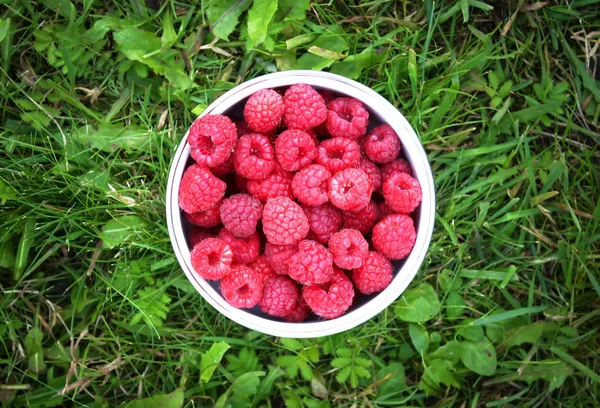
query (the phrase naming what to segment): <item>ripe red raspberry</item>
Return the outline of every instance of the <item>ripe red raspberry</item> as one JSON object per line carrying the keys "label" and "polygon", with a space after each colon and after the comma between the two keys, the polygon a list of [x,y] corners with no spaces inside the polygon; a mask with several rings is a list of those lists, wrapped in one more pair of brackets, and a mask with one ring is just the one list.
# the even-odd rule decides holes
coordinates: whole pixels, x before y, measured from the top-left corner
{"label": "ripe red raspberry", "polygon": [[278,276],[276,272],[270,266],[264,255],[260,255],[256,260],[247,265],[254,270],[260,278],[263,284],[270,280],[272,278]]}
{"label": "ripe red raspberry", "polygon": [[233,264],[244,264],[252,262],[259,256],[260,250],[260,239],[257,232],[246,238],[236,238],[230,231],[223,227],[218,234],[218,238],[224,241],[229,245],[233,252]]}
{"label": "ripe red raspberry", "polygon": [[355,141],[344,138],[325,139],[319,146],[316,154],[315,162],[325,167],[333,174],[345,169],[358,166],[360,161],[360,156],[358,144]]}
{"label": "ripe red raspberry", "polygon": [[321,284],[329,281],[333,273],[333,256],[323,245],[311,240],[303,240],[298,245],[298,251],[289,259],[289,276],[300,283],[306,285]]}
{"label": "ripe red raspberry", "polygon": [[382,175],[381,171],[378,166],[374,163],[367,159],[362,158],[360,159],[359,168],[365,172],[371,181],[373,186],[373,192],[378,191],[382,184]]}
{"label": "ripe red raspberry", "polygon": [[244,110],[244,118],[250,128],[257,132],[261,133],[270,131],[278,127],[283,116],[284,110],[284,105],[282,95],[271,89],[262,89],[250,96],[245,105]]}
{"label": "ripe red raspberry", "polygon": [[235,146],[237,139],[237,132],[235,124],[227,117],[222,115],[207,115],[197,119],[190,128],[187,139],[190,146],[192,156],[197,163],[211,167],[224,163],[231,154],[232,150]]}
{"label": "ripe red raspberry", "polygon": [[211,172],[216,176],[220,178],[222,178],[227,175],[233,172],[234,170],[233,155],[230,155],[228,159],[224,162],[219,165],[210,168]]}
{"label": "ripe red raspberry", "polygon": [[288,314],[284,316],[284,320],[288,322],[302,322],[307,318],[311,311],[303,297],[300,295],[293,310]]}
{"label": "ripe red raspberry", "polygon": [[289,245],[279,245],[273,244],[267,241],[265,245],[264,255],[266,259],[269,264],[277,274],[283,275],[287,275],[289,270],[289,260],[298,250],[297,244]]}
{"label": "ripe red raspberry", "polygon": [[296,171],[309,165],[315,157],[315,144],[310,135],[303,131],[297,130],[286,130],[279,135],[276,141],[275,149],[277,160],[283,169],[289,171]]}
{"label": "ripe red raspberry", "polygon": [[397,134],[389,124],[384,124],[373,129],[367,136],[364,144],[366,153],[369,158],[375,162],[380,163],[388,163],[394,161],[400,152],[401,146],[400,140]]}
{"label": "ripe red raspberry", "polygon": [[287,276],[277,276],[264,284],[262,297],[258,304],[261,310],[272,316],[281,317],[285,316],[293,310],[297,303],[299,296],[298,285]]}
{"label": "ripe red raspberry", "polygon": [[282,169],[280,165],[276,161],[274,169],[270,175],[265,179],[261,181],[251,180],[247,182],[247,188],[249,193],[263,202],[265,202],[270,198],[281,196],[287,197],[291,199],[293,198],[292,187],[293,174]]}
{"label": "ripe red raspberry", "polygon": [[[256,131],[252,130],[244,120],[236,122],[238,138],[239,138],[245,135],[253,133],[257,133]],[[258,132],[262,134],[268,138],[271,144],[275,141],[276,137],[275,133],[275,129],[272,130],[267,132]]]}
{"label": "ripe red raspberry", "polygon": [[332,174],[324,167],[317,164],[313,164],[301,170],[294,175],[292,183],[292,189],[295,196],[301,203],[310,206],[318,206],[328,201],[328,182]]}
{"label": "ripe red raspberry", "polygon": [[342,211],[343,218],[343,222],[342,224],[344,228],[350,228],[355,229],[364,234],[369,233],[377,221],[377,206],[372,200],[365,208],[357,211]]}
{"label": "ripe red raspberry", "polygon": [[269,242],[280,245],[289,245],[294,244],[305,238],[309,230],[309,225],[307,217],[300,206],[289,198],[283,197],[278,197],[267,200],[263,210],[263,230]]}
{"label": "ripe red raspberry", "polygon": [[207,210],[216,206],[223,197],[226,189],[226,183],[214,176],[207,167],[195,164],[186,169],[181,180],[179,191],[179,206],[186,212],[193,213]]}
{"label": "ripe red raspberry", "polygon": [[365,172],[359,169],[350,168],[336,173],[329,181],[329,189],[328,193],[331,203],[338,208],[348,211],[356,211],[366,207],[370,200],[372,189],[372,184]]}
{"label": "ripe red raspberry", "polygon": [[208,238],[203,240],[194,247],[191,252],[191,262],[194,269],[202,278],[212,280],[217,280],[222,278],[230,272],[230,267],[232,263],[233,253],[231,249],[227,243],[219,239],[213,238]]}
{"label": "ripe red raspberry", "polygon": [[302,207],[308,219],[311,232],[315,234],[313,239],[322,244],[326,244],[329,240],[332,234],[339,230],[342,222],[342,212],[329,203],[326,203],[322,205],[314,207]]}
{"label": "ripe red raspberry", "polygon": [[195,247],[197,244],[204,240],[208,238],[213,238],[213,235],[210,234],[206,232],[202,229],[194,225],[193,225],[189,228],[188,233],[188,241],[191,248]]}
{"label": "ripe red raspberry", "polygon": [[393,267],[390,261],[380,253],[375,251],[369,251],[364,258],[362,266],[354,270],[352,274],[352,279],[358,290],[364,294],[370,294],[381,291],[388,287],[393,278]]}
{"label": "ripe red raspberry", "polygon": [[329,241],[328,247],[334,258],[334,263],[339,267],[345,269],[355,269],[359,267],[363,264],[363,260],[369,249],[369,244],[359,231],[352,229],[344,229],[333,234]]}
{"label": "ripe red raspberry", "polygon": [[207,210],[194,213],[189,213],[185,212],[185,217],[192,223],[199,226],[204,227],[212,227],[216,226],[221,223],[219,208],[221,203],[219,203],[214,207]]}
{"label": "ripe red raspberry", "polygon": [[325,121],[327,116],[327,108],[322,96],[310,86],[305,84],[294,84],[285,92],[284,99],[285,110],[283,119],[286,126],[290,129],[307,130],[313,127],[317,126]]}
{"label": "ripe red raspberry", "polygon": [[257,180],[264,180],[272,171],[275,164],[274,150],[266,136],[256,133],[242,136],[239,140],[234,152],[234,167],[238,174],[248,179]]}
{"label": "ripe red raspberry", "polygon": [[412,169],[408,161],[401,158],[399,158],[391,162],[385,164],[381,167],[382,171],[382,176],[383,180],[389,178],[393,173],[397,172],[401,172],[406,173],[412,176]]}
{"label": "ripe red raspberry", "polygon": [[381,203],[377,203],[377,221],[381,221],[384,218],[389,215],[395,214],[395,213],[388,205],[383,202],[379,202]]}
{"label": "ripe red raspberry", "polygon": [[251,308],[257,305],[262,296],[263,285],[258,275],[249,267],[245,265],[236,265],[231,268],[230,273],[221,279],[220,287],[222,295],[228,303],[237,308]]}
{"label": "ripe red raspberry", "polygon": [[351,139],[357,139],[364,135],[368,126],[369,114],[363,103],[354,98],[337,98],[329,103],[327,107],[327,115],[326,126],[328,131],[332,137],[343,137]]}
{"label": "ripe red raspberry", "polygon": [[417,180],[405,173],[394,173],[384,181],[382,189],[386,204],[393,210],[398,213],[409,214],[415,210],[418,207],[422,200],[422,192],[420,184]]}
{"label": "ripe red raspberry", "polygon": [[402,214],[394,214],[386,217],[374,226],[372,233],[372,243],[375,249],[382,253],[385,257],[391,260],[398,260],[403,259],[410,254],[414,246],[416,239],[416,233],[413,221],[409,216]]}
{"label": "ripe red raspberry", "polygon": [[248,237],[256,232],[256,226],[262,215],[263,206],[259,200],[246,194],[237,194],[223,200],[220,209],[220,216],[224,226],[237,238],[244,238]]}
{"label": "ripe red raspberry", "polygon": [[354,289],[352,283],[344,273],[338,269],[334,269],[334,273],[330,281],[327,284],[306,286],[302,291],[302,295],[308,305],[315,314],[325,319],[333,319],[342,315],[351,306],[354,295]]}

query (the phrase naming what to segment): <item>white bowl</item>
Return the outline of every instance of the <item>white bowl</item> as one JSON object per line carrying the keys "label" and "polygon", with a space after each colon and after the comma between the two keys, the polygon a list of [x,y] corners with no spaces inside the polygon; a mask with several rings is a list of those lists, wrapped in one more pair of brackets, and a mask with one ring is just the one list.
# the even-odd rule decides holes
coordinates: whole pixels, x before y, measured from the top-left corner
{"label": "white bowl", "polygon": [[411,164],[414,176],[421,184],[423,196],[422,202],[415,212],[416,243],[412,252],[405,260],[393,262],[397,273],[390,285],[380,294],[361,297],[362,301],[352,306],[346,314],[333,320],[318,320],[299,323],[290,323],[268,317],[257,309],[250,311],[236,308],[228,304],[218,291],[218,284],[204,280],[194,272],[190,259],[190,251],[183,225],[183,218],[178,203],[178,196],[181,178],[190,158],[190,149],[187,143],[187,133],[177,149],[171,165],[166,195],[167,222],[171,241],[178,260],[186,276],[203,298],[222,314],[228,318],[250,329],[276,336],[295,338],[308,338],[330,335],[354,328],[378,314],[400,296],[414,278],[425,257],[432,236],[435,214],[435,196],[433,176],[426,154],[416,134],[402,114],[390,103],[371,89],[357,82],[335,74],[315,71],[287,71],[262,76],[238,85],[214,101],[201,115],[239,112],[240,103],[260,89],[286,87],[299,83],[309,84],[317,89],[328,89],[338,94],[355,98],[363,102],[369,110],[371,123],[379,121],[391,125],[401,140],[403,154]]}

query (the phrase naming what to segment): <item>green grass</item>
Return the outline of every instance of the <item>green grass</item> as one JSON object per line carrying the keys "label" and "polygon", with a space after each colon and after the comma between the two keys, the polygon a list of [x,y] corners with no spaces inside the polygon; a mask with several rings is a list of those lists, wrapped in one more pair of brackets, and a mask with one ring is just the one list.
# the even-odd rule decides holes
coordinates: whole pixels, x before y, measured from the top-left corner
{"label": "green grass", "polygon": [[[599,405],[600,241],[600,96],[597,51],[600,2],[595,0],[533,2],[431,1],[314,2],[279,0],[278,10],[269,10],[270,1],[147,2],[160,6],[151,10],[141,1],[7,0],[0,12],[0,340],[0,400],[8,406],[115,406],[146,398],[130,406],[386,407],[391,406],[486,407],[590,407]],[[171,251],[165,220],[165,189],[171,156],[190,123],[207,104],[240,82],[274,70],[315,67],[352,77],[376,90],[397,107],[413,125],[428,152],[437,185],[437,223],[428,256],[406,295],[369,322],[341,335],[309,340],[280,339],[250,331],[218,315],[189,284]]]}

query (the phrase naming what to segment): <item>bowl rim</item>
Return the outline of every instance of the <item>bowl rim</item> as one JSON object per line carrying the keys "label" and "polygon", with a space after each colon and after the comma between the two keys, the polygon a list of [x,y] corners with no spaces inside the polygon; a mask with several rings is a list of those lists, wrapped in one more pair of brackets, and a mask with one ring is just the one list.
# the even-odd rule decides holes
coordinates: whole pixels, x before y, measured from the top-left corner
{"label": "bowl rim", "polygon": [[336,74],[317,71],[299,71],[278,72],[261,76],[245,82],[224,93],[206,108],[198,117],[210,114],[221,114],[260,89],[284,87],[299,83],[304,83],[319,88],[326,88],[345,95],[359,99],[395,130],[401,140],[402,148],[422,188],[423,200],[418,210],[417,238],[412,252],[406,259],[387,288],[363,305],[336,319],[296,323],[271,320],[231,306],[209,283],[194,272],[190,259],[190,252],[183,229],[178,201],[179,186],[185,167],[190,155],[190,149],[187,142],[188,128],[172,159],[165,198],[168,229],[172,246],[179,263],[188,279],[204,299],[219,312],[228,318],[247,328],[275,336],[297,338],[312,338],[335,334],[354,328],[380,313],[398,298],[406,289],[416,275],[427,253],[433,231],[435,216],[435,189],[433,175],[424,149],[417,135],[404,116],[388,101],[370,88],[355,81]]}

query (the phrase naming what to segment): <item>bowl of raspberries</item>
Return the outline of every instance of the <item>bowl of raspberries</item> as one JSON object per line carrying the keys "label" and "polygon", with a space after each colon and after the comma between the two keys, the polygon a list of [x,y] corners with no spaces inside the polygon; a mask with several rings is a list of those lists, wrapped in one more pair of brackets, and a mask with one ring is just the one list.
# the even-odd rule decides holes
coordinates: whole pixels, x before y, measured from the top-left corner
{"label": "bowl of raspberries", "polygon": [[416,275],[429,247],[435,216],[435,196],[433,178],[426,154],[415,132],[399,111],[380,95],[362,84],[334,74],[311,71],[288,71],[259,77],[241,84],[219,97],[193,123],[176,151],[170,171],[166,197],[169,233],[176,256],[188,279],[205,300],[226,317],[248,328],[276,336],[297,338],[329,335],[353,328],[376,315],[398,298]]}

